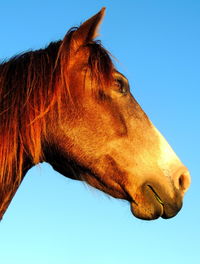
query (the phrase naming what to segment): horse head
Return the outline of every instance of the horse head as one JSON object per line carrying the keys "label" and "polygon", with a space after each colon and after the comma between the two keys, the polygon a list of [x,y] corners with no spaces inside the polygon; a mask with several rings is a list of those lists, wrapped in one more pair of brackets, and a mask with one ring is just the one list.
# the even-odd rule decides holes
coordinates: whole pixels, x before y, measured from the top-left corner
{"label": "horse head", "polygon": [[161,134],[154,126],[135,99],[131,93],[129,83],[126,77],[115,68],[110,55],[96,39],[98,33],[98,29],[105,12],[104,7],[101,11],[85,22],[80,27],[71,29],[66,35],[62,41],[50,44],[47,48],[22,54],[0,65],[0,124],[1,128],[0,139],[0,218],[1,218],[28,169],[38,163],[45,161],[50,163],[53,168],[65,176],[73,179],[85,181],[92,186],[114,197],[130,201],[132,211],[135,216],[142,219],[170,218],[177,214],[181,207],[184,194],[190,185],[190,176],[188,171]]}
{"label": "horse head", "polygon": [[168,218],[173,217],[181,209],[184,193],[188,189],[190,182],[189,172],[160,133],[154,126],[132,95],[127,78],[115,68],[107,51],[94,39],[98,34],[98,29],[104,15],[105,10],[103,8],[100,12],[66,35],[59,49],[59,63],[62,72],[57,84],[64,86],[68,96],[63,95],[62,106],[59,111],[59,116],[54,115],[48,121],[45,158],[55,170],[68,177],[85,181],[94,187],[114,197],[130,201],[132,211],[135,216],[144,219],[154,219],[159,217]]}

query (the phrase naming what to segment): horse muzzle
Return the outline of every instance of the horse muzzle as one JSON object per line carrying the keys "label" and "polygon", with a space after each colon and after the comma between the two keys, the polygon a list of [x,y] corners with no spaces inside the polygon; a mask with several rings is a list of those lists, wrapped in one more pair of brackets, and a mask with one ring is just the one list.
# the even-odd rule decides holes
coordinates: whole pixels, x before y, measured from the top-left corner
{"label": "horse muzzle", "polygon": [[176,172],[174,177],[175,181],[171,182],[170,191],[163,185],[153,182],[148,182],[144,184],[140,187],[138,192],[135,194],[135,198],[133,202],[131,202],[131,210],[134,216],[141,219],[148,220],[152,220],[161,217],[165,219],[171,218],[175,216],[179,212],[182,207],[184,194],[188,188],[190,183],[190,175],[187,169],[184,166],[182,169]]}

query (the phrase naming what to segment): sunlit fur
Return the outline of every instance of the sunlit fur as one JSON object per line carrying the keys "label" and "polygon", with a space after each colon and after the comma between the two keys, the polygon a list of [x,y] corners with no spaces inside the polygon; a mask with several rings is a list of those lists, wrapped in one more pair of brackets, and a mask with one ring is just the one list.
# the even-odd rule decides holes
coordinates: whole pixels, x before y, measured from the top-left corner
{"label": "sunlit fur", "polygon": [[[23,167],[24,158],[28,156],[32,164],[36,164],[43,160],[42,143],[42,137],[45,137],[46,125],[46,114],[56,105],[58,112],[62,107],[63,98],[67,99],[69,109],[71,104],[77,97],[72,95],[80,94],[84,92],[83,87],[77,87],[77,91],[70,91],[67,78],[68,64],[70,57],[70,53],[71,37],[76,30],[74,27],[66,36],[64,40],[55,43],[51,43],[47,48],[29,52],[19,55],[0,65],[0,128],[1,126],[0,140],[0,217],[2,215],[13,196],[22,179],[23,171],[28,169]],[[90,54],[87,65],[91,71],[91,77],[99,82],[99,89],[92,92],[93,94],[100,93],[112,78],[112,74],[113,65],[108,53],[99,42],[92,41],[86,45]]]}
{"label": "sunlit fur", "polygon": [[72,28],[66,35],[63,40],[50,44],[47,48],[29,52],[19,55],[0,65],[0,216],[0,220],[27,171],[37,163],[45,161],[51,164],[53,168],[65,176],[84,181],[106,193],[114,197],[129,201],[134,215],[139,218],[149,220],[155,219],[159,217],[168,218],[175,216],[181,208],[184,194],[190,183],[190,174],[163,137],[155,128],[130,92],[128,80],[120,73],[114,67],[109,53],[102,47],[101,43],[93,40],[97,35],[99,26],[105,13],[105,7],[101,11],[86,21],[78,28]]}

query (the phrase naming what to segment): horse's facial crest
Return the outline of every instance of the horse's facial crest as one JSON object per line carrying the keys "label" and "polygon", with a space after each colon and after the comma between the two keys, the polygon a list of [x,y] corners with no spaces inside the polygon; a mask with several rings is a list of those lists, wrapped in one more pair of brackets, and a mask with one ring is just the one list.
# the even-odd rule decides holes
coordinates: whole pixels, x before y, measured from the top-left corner
{"label": "horse's facial crest", "polygon": [[[190,181],[189,173],[163,137],[153,125],[131,94],[128,79],[112,67],[107,87],[100,89],[98,79],[92,78],[91,68],[87,66],[91,51],[88,45],[93,39],[104,14],[104,10],[83,24],[72,36],[70,58],[68,62],[68,84],[75,100],[70,106],[65,105],[67,110],[63,110],[58,121],[49,119],[47,131],[49,136],[47,140],[46,159],[56,170],[69,177],[76,179],[84,180],[93,186],[115,197],[128,200],[131,204],[131,208],[134,215],[143,219],[154,219],[159,217],[168,218],[174,216],[181,208],[183,196],[189,185]],[[76,101],[79,86],[83,92],[80,101]],[[89,91],[100,91],[94,97]]]}

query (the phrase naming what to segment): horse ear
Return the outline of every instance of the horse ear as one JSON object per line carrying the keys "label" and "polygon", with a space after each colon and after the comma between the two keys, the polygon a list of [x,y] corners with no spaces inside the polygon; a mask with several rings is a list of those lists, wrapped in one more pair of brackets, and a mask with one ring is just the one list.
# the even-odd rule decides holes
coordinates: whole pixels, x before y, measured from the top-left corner
{"label": "horse ear", "polygon": [[105,7],[104,7],[95,15],[86,21],[74,32],[73,37],[75,48],[75,49],[81,46],[82,45],[87,43],[93,40],[99,35],[98,33],[99,27],[102,21],[105,14]]}

